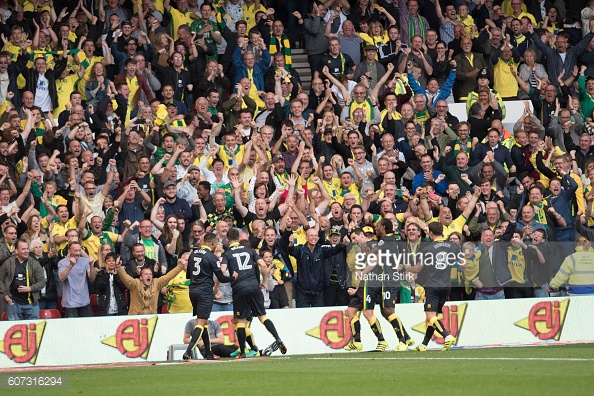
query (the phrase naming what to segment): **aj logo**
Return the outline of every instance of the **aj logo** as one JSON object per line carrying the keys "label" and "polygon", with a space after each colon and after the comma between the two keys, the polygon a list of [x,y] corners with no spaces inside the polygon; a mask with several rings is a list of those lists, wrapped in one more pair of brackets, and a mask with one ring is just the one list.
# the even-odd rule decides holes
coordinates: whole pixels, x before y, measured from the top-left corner
{"label": "aj logo", "polygon": [[326,345],[333,349],[343,349],[350,341],[352,335],[348,318],[345,316],[343,311],[338,310],[327,313],[320,321],[320,325],[310,330],[306,331],[306,334],[322,341]]}
{"label": "aj logo", "polygon": [[518,327],[528,330],[540,340],[552,340],[559,341],[570,301],[570,298],[560,301],[543,301],[536,304],[531,308],[528,317],[522,319],[514,323]]}
{"label": "aj logo", "polygon": [[[438,317],[442,322],[445,328],[449,331],[451,335],[457,338],[456,345],[460,339],[460,335],[462,330],[463,322],[468,305],[468,303],[464,303],[459,305],[447,305],[442,308],[443,313],[438,315]],[[424,321],[412,327],[412,329],[420,333],[425,334],[427,327],[427,322]],[[437,344],[443,344],[445,339],[435,331],[433,339]]]}
{"label": "aj logo", "polygon": [[156,316],[151,318],[133,319],[126,320],[120,324],[115,334],[101,341],[104,344],[117,349],[122,354],[129,358],[138,358],[147,359],[155,328],[157,323],[158,317]]}
{"label": "aj logo", "polygon": [[35,364],[38,354],[46,324],[46,321],[35,323],[14,325],[8,329],[4,335],[4,339],[0,343],[0,352],[5,354],[8,358],[16,363],[26,363]]}

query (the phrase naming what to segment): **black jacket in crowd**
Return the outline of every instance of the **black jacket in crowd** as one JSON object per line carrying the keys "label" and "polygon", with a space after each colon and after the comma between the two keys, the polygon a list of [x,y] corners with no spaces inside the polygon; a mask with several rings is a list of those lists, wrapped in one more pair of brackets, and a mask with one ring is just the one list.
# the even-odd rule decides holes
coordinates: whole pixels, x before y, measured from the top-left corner
{"label": "black jacket in crowd", "polygon": [[97,301],[98,307],[98,316],[107,316],[108,314],[110,302],[110,276],[113,276],[113,290],[115,297],[118,310],[117,315],[126,315],[128,311],[127,303],[124,292],[126,289],[118,274],[111,274],[102,269],[96,276],[95,283],[98,293]]}

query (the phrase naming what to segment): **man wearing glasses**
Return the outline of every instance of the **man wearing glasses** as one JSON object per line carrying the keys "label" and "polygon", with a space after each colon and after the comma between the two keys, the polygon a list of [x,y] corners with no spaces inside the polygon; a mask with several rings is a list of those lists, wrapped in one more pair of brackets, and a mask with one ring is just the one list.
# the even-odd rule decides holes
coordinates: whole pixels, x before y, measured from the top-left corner
{"label": "man wearing glasses", "polygon": [[[449,109],[448,102],[443,99],[437,101],[435,106],[436,112],[435,117],[443,119],[449,127],[455,132],[458,128],[459,119],[455,116],[449,113]],[[430,127],[430,119],[425,125],[426,129]]]}
{"label": "man wearing glasses", "polygon": [[200,220],[195,222],[192,226],[191,230],[190,243],[189,245],[190,249],[200,248],[203,243],[203,239],[205,234],[204,227],[204,223]]}
{"label": "man wearing glasses", "polygon": [[[1,266],[4,262],[6,260],[15,253],[15,244],[17,240],[17,233],[16,226],[7,220],[3,229],[3,233],[4,237],[0,239],[0,264]],[[13,209],[10,213],[17,213]]]}
{"label": "man wearing glasses", "polygon": [[377,106],[373,104],[367,94],[366,87],[362,84],[357,84],[353,90],[354,99],[349,106],[344,108],[341,115],[341,121],[345,121],[347,119],[353,120],[355,115],[354,113],[360,108],[363,112],[363,121],[369,124],[379,124],[381,120],[380,112]]}
{"label": "man wearing glasses", "polygon": [[104,199],[109,193],[114,176],[116,172],[116,163],[115,159],[110,159],[109,162],[110,169],[105,183],[97,195],[97,188],[94,182],[89,181],[84,184],[84,189],[82,194],[80,194],[80,200],[84,207],[88,208],[91,213],[86,220],[90,220],[93,216],[102,216],[102,208]]}

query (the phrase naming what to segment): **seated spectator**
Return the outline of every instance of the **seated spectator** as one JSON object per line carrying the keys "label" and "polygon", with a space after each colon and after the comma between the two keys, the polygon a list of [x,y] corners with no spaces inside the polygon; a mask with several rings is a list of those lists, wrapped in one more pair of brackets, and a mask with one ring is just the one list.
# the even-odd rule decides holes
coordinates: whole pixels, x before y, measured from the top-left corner
{"label": "seated spectator", "polygon": [[[212,353],[219,357],[230,357],[237,349],[236,345],[230,346],[225,345],[225,337],[218,322],[212,320],[208,320],[208,329]],[[184,331],[184,336],[183,338],[184,344],[189,344],[193,330],[196,325],[196,318],[187,321]],[[202,340],[199,340],[196,346],[204,358],[204,344]]]}

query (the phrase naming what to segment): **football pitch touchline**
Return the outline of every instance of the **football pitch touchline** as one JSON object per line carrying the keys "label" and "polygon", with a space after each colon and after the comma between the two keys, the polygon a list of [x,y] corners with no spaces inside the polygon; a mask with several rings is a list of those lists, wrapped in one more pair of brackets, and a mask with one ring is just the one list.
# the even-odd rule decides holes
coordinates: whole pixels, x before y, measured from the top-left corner
{"label": "football pitch touchline", "polygon": [[403,357],[399,358],[393,357],[383,358],[361,357],[336,357],[332,358],[328,357],[314,357],[308,359],[315,360],[335,360],[339,359],[350,360],[472,360],[503,361],[572,361],[589,362],[594,361],[594,358],[531,358],[497,357],[420,357],[413,358],[411,357]]}

